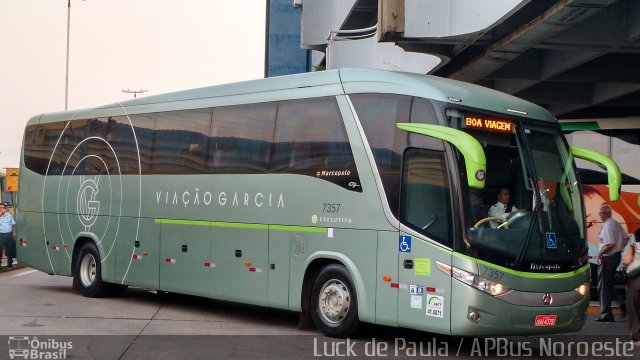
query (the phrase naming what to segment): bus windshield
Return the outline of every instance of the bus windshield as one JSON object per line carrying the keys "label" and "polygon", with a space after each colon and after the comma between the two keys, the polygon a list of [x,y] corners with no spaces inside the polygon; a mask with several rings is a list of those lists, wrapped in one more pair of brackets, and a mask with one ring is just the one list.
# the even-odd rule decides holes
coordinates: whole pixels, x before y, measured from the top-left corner
{"label": "bus windshield", "polygon": [[[474,136],[481,144],[485,152],[487,164],[486,187],[482,190],[472,189],[463,184],[463,202],[466,230],[463,238],[456,250],[479,259],[515,270],[537,272],[554,272],[575,270],[586,263],[586,246],[584,235],[582,202],[573,162],[559,127],[555,128],[532,125],[523,120],[507,119],[489,114],[479,114],[447,109],[447,116],[450,124]],[[461,164],[465,160],[459,156]]]}

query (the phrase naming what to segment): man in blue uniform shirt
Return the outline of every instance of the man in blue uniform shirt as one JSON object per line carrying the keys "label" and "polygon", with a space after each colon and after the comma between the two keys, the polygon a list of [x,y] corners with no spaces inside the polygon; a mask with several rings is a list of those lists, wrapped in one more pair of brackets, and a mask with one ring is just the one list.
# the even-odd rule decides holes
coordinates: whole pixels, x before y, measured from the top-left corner
{"label": "man in blue uniform shirt", "polygon": [[13,218],[9,212],[6,203],[0,203],[0,255],[2,254],[2,250],[4,250],[7,257],[7,266],[11,268],[13,264],[13,258],[15,250],[15,237],[16,231],[15,224],[16,224]]}

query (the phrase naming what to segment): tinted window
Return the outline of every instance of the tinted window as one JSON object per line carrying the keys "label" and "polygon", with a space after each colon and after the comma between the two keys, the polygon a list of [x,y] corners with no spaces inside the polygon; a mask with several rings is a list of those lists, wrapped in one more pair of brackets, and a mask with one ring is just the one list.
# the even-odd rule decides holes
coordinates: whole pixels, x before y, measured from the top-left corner
{"label": "tinted window", "polygon": [[65,171],[65,175],[73,174],[84,175],[96,175],[107,174],[108,167],[104,159],[105,154],[110,154],[111,152],[107,151],[108,147],[105,140],[106,128],[104,120],[96,119],[91,119],[87,120],[75,120],[70,122],[70,129],[83,133],[82,137],[76,135],[74,140],[75,148],[71,157],[74,167]]}
{"label": "tinted window", "polygon": [[265,103],[215,108],[213,112],[213,121],[210,133],[210,159],[208,168],[209,172],[218,173],[265,173],[269,171],[269,167],[276,114],[276,103]]}
{"label": "tinted window", "polygon": [[74,120],[69,122],[58,145],[57,151],[61,154],[64,159],[64,175],[69,175],[77,172],[82,173],[84,166],[83,158],[87,155],[86,147],[81,146],[85,144],[80,142],[88,135],[88,120]]}
{"label": "tinted window", "polygon": [[38,144],[39,140],[39,135],[42,134],[42,126],[36,125],[31,125],[26,127],[23,143],[23,156],[26,167],[31,170],[38,173],[44,173],[47,165],[48,154],[45,153],[44,148],[41,144]]}
{"label": "tinted window", "polygon": [[60,175],[65,167],[70,154],[69,150],[72,137],[64,137],[65,129],[70,126],[70,122],[58,122],[39,125],[33,125],[28,127],[25,135],[25,145],[24,156],[25,162],[28,168],[41,174]]}
{"label": "tinted window", "polygon": [[408,133],[397,128],[396,123],[418,123],[437,124],[437,119],[432,104],[425,99],[389,94],[356,94],[350,96],[372,152],[386,193],[390,209],[396,217],[398,216],[399,186],[401,178],[401,160],[404,150],[409,146],[418,147],[428,149],[443,150],[444,147],[441,140],[429,137]]}
{"label": "tinted window", "polygon": [[75,120],[68,122],[63,122],[51,123],[40,125],[32,125],[28,127],[25,132],[24,153],[25,164],[29,169],[42,174],[56,175],[67,174],[71,174],[75,172],[82,173],[83,170],[78,168],[83,166],[80,161],[84,155],[84,149],[78,147],[79,143],[87,132],[88,120]]}
{"label": "tinted window", "polygon": [[150,173],[152,155],[153,151],[155,133],[156,119],[155,114],[140,114],[129,116],[132,122],[134,127],[135,134],[137,141],[138,152],[140,157],[140,170],[142,174],[146,174]]}
{"label": "tinted window", "polygon": [[[355,191],[362,191],[348,140],[335,98],[320,98],[295,101],[276,102],[191,110],[89,119],[29,126],[25,132],[24,160],[28,168],[44,175],[51,158],[50,174],[60,174],[66,166],[65,174],[86,174],[90,175],[125,174],[266,173],[272,172],[301,174],[317,177]],[[278,131],[276,135],[276,114],[278,114]]]}
{"label": "tinted window", "polygon": [[[149,127],[153,128],[155,114],[141,114],[137,115],[110,117],[106,119],[107,133],[106,139],[109,144],[104,150],[103,156],[108,168],[109,174],[134,174],[145,173],[147,165],[149,161],[147,157],[146,151],[148,140],[137,141],[139,136],[134,135],[134,123],[140,129]],[[138,135],[144,135],[143,131]],[[143,151],[139,151],[139,146]]]}
{"label": "tinted window", "polygon": [[[150,173],[181,174],[203,173],[206,169],[208,153],[208,142],[211,123],[211,109],[192,110],[158,113],[156,118]],[[135,121],[135,125],[139,125],[139,121]],[[141,129],[137,129],[138,134]]]}
{"label": "tinted window", "polygon": [[317,98],[300,100],[284,101],[279,104],[275,138],[272,171],[282,173],[292,173],[318,177],[354,191],[362,191],[351,149],[335,98]]}
{"label": "tinted window", "polygon": [[404,161],[400,215],[401,222],[411,228],[447,246],[452,247],[452,225],[450,191],[449,181],[447,177],[447,170],[443,152],[439,152],[416,149],[407,149]]}

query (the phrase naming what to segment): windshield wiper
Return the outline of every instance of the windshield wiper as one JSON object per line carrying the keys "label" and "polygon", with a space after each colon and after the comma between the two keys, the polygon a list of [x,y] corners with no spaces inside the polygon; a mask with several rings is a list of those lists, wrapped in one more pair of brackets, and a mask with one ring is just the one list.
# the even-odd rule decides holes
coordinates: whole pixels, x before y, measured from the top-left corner
{"label": "windshield wiper", "polygon": [[530,184],[533,191],[534,202],[533,215],[532,221],[530,222],[525,239],[521,247],[515,260],[514,267],[518,267],[522,264],[525,254],[530,242],[531,238],[536,222],[538,223],[539,229],[542,235],[544,228],[542,217],[539,215],[542,208],[542,203],[540,198],[537,193],[537,188],[534,183],[532,178],[529,178]]}

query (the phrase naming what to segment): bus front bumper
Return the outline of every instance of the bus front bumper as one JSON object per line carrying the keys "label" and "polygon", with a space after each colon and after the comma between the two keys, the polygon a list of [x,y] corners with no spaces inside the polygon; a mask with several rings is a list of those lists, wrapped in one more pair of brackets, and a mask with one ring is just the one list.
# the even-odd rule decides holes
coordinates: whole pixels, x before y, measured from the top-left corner
{"label": "bus front bumper", "polygon": [[560,306],[544,306],[540,295],[540,306],[530,306],[510,303],[499,297],[495,297],[454,280],[452,292],[454,295],[452,300],[451,329],[452,335],[469,336],[526,335],[535,335],[572,332],[577,331],[585,324],[586,312],[589,302],[589,294],[577,298],[575,302]]}

